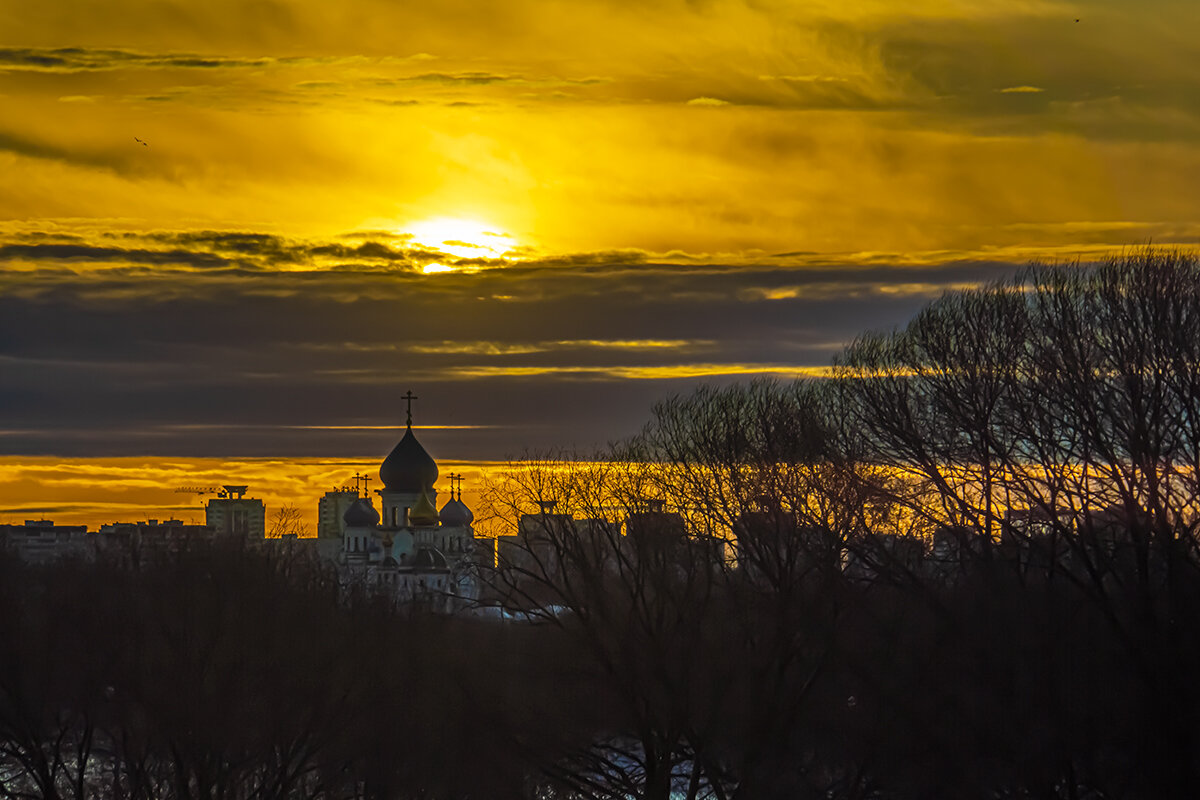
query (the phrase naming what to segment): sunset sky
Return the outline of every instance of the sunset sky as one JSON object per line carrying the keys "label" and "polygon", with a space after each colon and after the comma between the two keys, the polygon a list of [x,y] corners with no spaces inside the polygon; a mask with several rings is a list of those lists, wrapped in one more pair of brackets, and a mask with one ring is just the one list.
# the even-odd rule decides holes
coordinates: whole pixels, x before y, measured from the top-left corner
{"label": "sunset sky", "polygon": [[401,394],[412,388],[421,439],[438,459],[488,460],[554,446],[591,447],[636,431],[657,399],[707,381],[817,374],[856,332],[898,325],[940,292],[1005,276],[1030,259],[1082,261],[1146,242],[1192,246],[1200,229],[1200,5],[1190,0],[911,0],[623,2],[316,0],[0,0],[0,457],[0,521],[24,512],[12,483],[30,457],[383,457],[404,421]]}

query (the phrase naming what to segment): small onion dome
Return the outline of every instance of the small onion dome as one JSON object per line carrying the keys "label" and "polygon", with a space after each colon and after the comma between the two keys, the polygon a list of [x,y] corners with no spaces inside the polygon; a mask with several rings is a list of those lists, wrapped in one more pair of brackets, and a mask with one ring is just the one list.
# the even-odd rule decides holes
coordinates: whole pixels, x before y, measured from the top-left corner
{"label": "small onion dome", "polygon": [[369,499],[360,497],[353,502],[343,515],[343,521],[346,527],[358,527],[362,528],[377,526],[380,520],[380,515],[371,504]]}
{"label": "small onion dome", "polygon": [[421,493],[432,487],[438,477],[438,469],[436,463],[417,440],[410,426],[400,441],[382,463],[379,474],[383,485],[387,490],[414,494]]}
{"label": "small onion dome", "polygon": [[458,499],[452,497],[442,508],[439,516],[442,526],[452,527],[467,526],[471,524],[474,518],[472,513],[467,506]]}
{"label": "small onion dome", "polygon": [[409,521],[410,525],[420,527],[428,527],[437,526],[439,522],[439,517],[436,508],[425,492],[422,492],[419,497],[415,506],[410,509],[409,516]]}
{"label": "small onion dome", "polygon": [[436,571],[447,571],[449,568],[447,558],[438,550],[431,547],[424,547],[415,554],[410,566],[415,571],[429,572]]}

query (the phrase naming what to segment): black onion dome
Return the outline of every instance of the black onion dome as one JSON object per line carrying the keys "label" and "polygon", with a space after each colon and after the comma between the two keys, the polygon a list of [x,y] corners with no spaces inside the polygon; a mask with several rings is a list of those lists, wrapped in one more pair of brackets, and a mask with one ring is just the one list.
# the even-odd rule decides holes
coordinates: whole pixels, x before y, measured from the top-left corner
{"label": "black onion dome", "polygon": [[454,498],[450,498],[438,513],[438,517],[443,525],[447,525],[451,528],[456,528],[460,525],[468,525],[467,516],[471,512],[463,505],[461,501]]}
{"label": "black onion dome", "polygon": [[444,571],[449,569],[446,557],[437,548],[424,547],[417,552],[412,561],[410,566],[415,571]]}
{"label": "black onion dome", "polygon": [[360,497],[353,502],[343,515],[343,521],[347,527],[374,527],[380,522],[380,515],[371,504],[369,499]]}
{"label": "black onion dome", "polygon": [[392,491],[419,494],[423,493],[433,486],[439,475],[436,463],[417,440],[410,426],[400,441],[382,463],[379,474],[385,488]]}
{"label": "black onion dome", "polygon": [[466,505],[462,503],[460,499],[452,498],[443,506],[440,512],[440,520],[443,526],[454,527],[465,526],[470,525],[473,521],[473,514]]}

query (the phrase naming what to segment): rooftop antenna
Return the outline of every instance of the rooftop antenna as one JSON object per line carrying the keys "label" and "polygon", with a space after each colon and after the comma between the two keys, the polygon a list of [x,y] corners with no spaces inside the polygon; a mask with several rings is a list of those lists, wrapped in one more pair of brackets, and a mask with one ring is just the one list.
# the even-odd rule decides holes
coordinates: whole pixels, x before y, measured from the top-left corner
{"label": "rooftop antenna", "polygon": [[413,400],[420,399],[416,396],[409,389],[402,397],[407,403],[407,426],[411,429],[412,424],[411,405]]}

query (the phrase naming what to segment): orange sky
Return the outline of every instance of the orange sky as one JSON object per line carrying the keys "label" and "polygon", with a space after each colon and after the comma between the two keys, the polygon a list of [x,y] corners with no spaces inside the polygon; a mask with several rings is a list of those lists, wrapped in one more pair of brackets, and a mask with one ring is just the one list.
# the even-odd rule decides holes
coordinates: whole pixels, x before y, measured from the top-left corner
{"label": "orange sky", "polygon": [[[391,2],[88,0],[32,4],[0,2],[0,88],[8,111],[0,128],[0,156],[7,176],[0,206],[10,231],[72,232],[93,241],[100,232],[221,229],[325,238],[361,229],[405,233],[433,218],[468,220],[505,237],[495,252],[570,253],[627,249],[728,259],[781,251],[991,254],[994,248],[1051,249],[1194,236],[1197,89],[1199,9],[1187,2],[1067,2],[979,0],[892,2],[548,2],[399,4]],[[421,244],[438,248],[440,232],[427,228]]]}
{"label": "orange sky", "polygon": [[[317,458],[269,459],[226,459],[141,457],[61,459],[45,457],[0,457],[0,523],[20,524],[26,520],[50,519],[61,525],[85,525],[94,530],[109,522],[177,519],[187,523],[204,524],[204,505],[213,495],[178,490],[203,489],[229,484],[250,486],[246,496],[262,499],[266,507],[268,527],[273,514],[284,505],[297,505],[311,534],[316,534],[318,499],[327,491],[352,484],[356,472],[372,478],[366,487],[378,507],[373,491],[379,487],[378,470],[380,459],[321,459]],[[446,477],[451,473],[463,475],[463,500],[473,509],[479,509],[479,493],[486,476],[505,467],[501,464],[440,462],[439,507],[449,499]]]}
{"label": "orange sky", "polygon": [[1031,258],[1083,261],[1140,243],[1190,246],[1196,242],[1200,146],[1200,5],[1182,0],[948,0],[812,2],[718,0],[439,2],[244,0],[0,0],[0,455],[21,458],[336,458],[386,452],[399,434],[400,394],[412,387],[439,458],[481,462],[557,445],[590,448],[637,430],[655,400],[703,382],[819,374],[839,347],[865,329],[898,325],[942,291],[1004,277]]}

